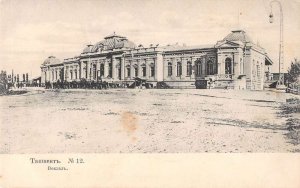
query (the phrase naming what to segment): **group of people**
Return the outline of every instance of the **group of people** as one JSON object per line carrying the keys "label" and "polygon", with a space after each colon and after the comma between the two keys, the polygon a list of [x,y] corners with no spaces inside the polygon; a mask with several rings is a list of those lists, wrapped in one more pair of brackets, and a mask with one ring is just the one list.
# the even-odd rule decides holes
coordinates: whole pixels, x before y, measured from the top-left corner
{"label": "group of people", "polygon": [[68,89],[73,88],[92,89],[99,89],[118,88],[133,88],[145,86],[145,88],[153,88],[153,85],[151,84],[146,83],[145,80],[137,79],[134,80],[134,82],[110,82],[102,81],[102,79],[98,81],[90,81],[83,79],[79,80],[81,81],[73,81],[69,82],[65,80],[63,81],[57,80],[56,82],[52,82],[46,81],[45,84],[45,88],[48,89]]}
{"label": "group of people", "polygon": [[66,89],[75,88],[92,89],[106,89],[109,87],[116,87],[115,84],[108,84],[110,83],[103,81],[105,82],[100,81],[94,82],[96,81],[90,81],[82,80],[78,82],[79,81],[66,82],[68,81],[62,81],[58,80],[57,82],[52,82],[52,83],[48,81],[45,84],[45,88],[48,89]]}

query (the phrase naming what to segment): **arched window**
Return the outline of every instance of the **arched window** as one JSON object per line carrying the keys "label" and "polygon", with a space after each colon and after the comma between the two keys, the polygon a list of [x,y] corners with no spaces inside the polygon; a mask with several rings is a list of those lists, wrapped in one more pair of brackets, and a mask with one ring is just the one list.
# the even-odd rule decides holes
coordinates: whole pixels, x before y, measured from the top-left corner
{"label": "arched window", "polygon": [[93,64],[93,79],[96,80],[97,74],[96,64]]}
{"label": "arched window", "polygon": [[168,64],[168,76],[172,76],[172,63],[170,61]]}
{"label": "arched window", "polygon": [[150,66],[150,76],[153,77],[155,76],[155,66],[153,62]]}
{"label": "arched window", "polygon": [[110,61],[109,66],[109,75],[108,75],[111,79],[112,77],[112,63]]}
{"label": "arched window", "polygon": [[130,77],[130,65],[127,65],[126,68],[126,73],[127,77]]}
{"label": "arched window", "polygon": [[231,58],[226,58],[225,61],[225,74],[232,74],[232,63]]}
{"label": "arched window", "polygon": [[58,70],[56,68],[55,74],[55,78],[57,81],[58,77]]}
{"label": "arched window", "polygon": [[202,61],[201,60],[197,60],[195,64],[196,66],[196,76],[198,76],[202,75]]}
{"label": "arched window", "polygon": [[212,61],[210,59],[207,63],[207,72],[206,70],[207,74],[208,75],[213,75],[214,73],[214,66]]}
{"label": "arched window", "polygon": [[145,77],[146,77],[146,65],[144,63],[142,66],[141,64],[142,70],[142,76]]}
{"label": "arched window", "polygon": [[70,70],[70,78],[72,81],[73,77],[73,72],[74,71]]}
{"label": "arched window", "polygon": [[181,62],[177,62],[177,76],[181,76],[182,74],[182,63]]}
{"label": "arched window", "polygon": [[89,78],[91,81],[92,77],[92,66],[90,64],[89,74]]}
{"label": "arched window", "polygon": [[135,77],[138,77],[138,66],[136,65],[134,65],[134,69]]}
{"label": "arched window", "polygon": [[87,62],[86,61],[82,63],[84,63],[83,66],[84,76],[87,80]]}
{"label": "arched window", "polygon": [[99,74],[100,78],[102,76],[104,76],[104,66],[103,62],[100,66],[100,76]]}
{"label": "arched window", "polygon": [[118,78],[121,79],[121,66],[120,62],[117,66],[118,74]]}
{"label": "arched window", "polygon": [[189,60],[187,63],[187,75],[190,76],[192,75],[192,64]]}
{"label": "arched window", "polygon": [[74,70],[75,78],[76,80],[77,78],[77,69]]}
{"label": "arched window", "polygon": [[68,72],[68,67],[66,67],[65,74],[65,79],[66,81],[69,77]]}
{"label": "arched window", "polygon": [[63,67],[60,71],[60,80],[63,81],[64,79],[64,69]]}

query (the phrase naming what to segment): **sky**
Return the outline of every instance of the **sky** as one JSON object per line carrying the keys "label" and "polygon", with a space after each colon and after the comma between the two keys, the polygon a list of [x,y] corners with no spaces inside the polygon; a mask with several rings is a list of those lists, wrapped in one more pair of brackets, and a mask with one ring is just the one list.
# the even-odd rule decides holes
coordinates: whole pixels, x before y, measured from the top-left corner
{"label": "sky", "polygon": [[[125,36],[136,44],[142,44],[146,46],[153,44],[167,45],[176,43],[190,45],[198,45],[213,44],[222,39],[234,29],[242,29],[246,31],[253,41],[264,48],[274,63],[273,72],[278,72],[279,37],[279,8],[278,4],[273,4],[274,24],[269,24],[270,0],[121,0],[0,0],[0,68],[10,72],[13,68],[15,73],[28,73],[32,77],[40,76],[40,66],[47,57],[51,55],[55,56],[61,60],[79,55],[87,44],[94,44],[114,32],[120,35]],[[300,0],[286,0],[282,2],[284,18],[284,53],[285,71],[294,58],[300,58]]]}

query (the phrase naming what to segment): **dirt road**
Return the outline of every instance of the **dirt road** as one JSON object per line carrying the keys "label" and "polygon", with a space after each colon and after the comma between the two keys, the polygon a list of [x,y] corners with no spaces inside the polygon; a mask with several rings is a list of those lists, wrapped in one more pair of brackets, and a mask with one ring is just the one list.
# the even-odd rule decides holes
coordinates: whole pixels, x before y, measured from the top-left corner
{"label": "dirt road", "polygon": [[68,153],[137,152],[155,153],[162,152],[172,153],[177,152],[300,152],[300,146],[298,137],[291,133],[291,118],[294,124],[299,124],[299,103],[295,105],[298,111],[291,111],[284,108],[290,99],[300,97],[291,94],[262,91],[210,90],[156,90],[113,89],[109,90],[32,90],[23,95],[5,96],[0,96],[0,153]]}

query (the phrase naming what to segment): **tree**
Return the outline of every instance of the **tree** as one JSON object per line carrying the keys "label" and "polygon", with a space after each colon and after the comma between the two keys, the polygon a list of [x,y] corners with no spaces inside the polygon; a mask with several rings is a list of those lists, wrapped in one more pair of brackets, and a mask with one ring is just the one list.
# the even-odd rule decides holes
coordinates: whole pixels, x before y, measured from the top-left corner
{"label": "tree", "polygon": [[295,58],[293,62],[292,60],[291,67],[289,67],[287,77],[286,79],[291,83],[300,82],[300,61]]}
{"label": "tree", "polygon": [[0,82],[3,83],[7,83],[7,76],[6,71],[1,70],[0,77]]}
{"label": "tree", "polygon": [[6,71],[1,70],[0,77],[0,94],[1,94],[5,93],[8,89],[7,84],[7,76]]}

